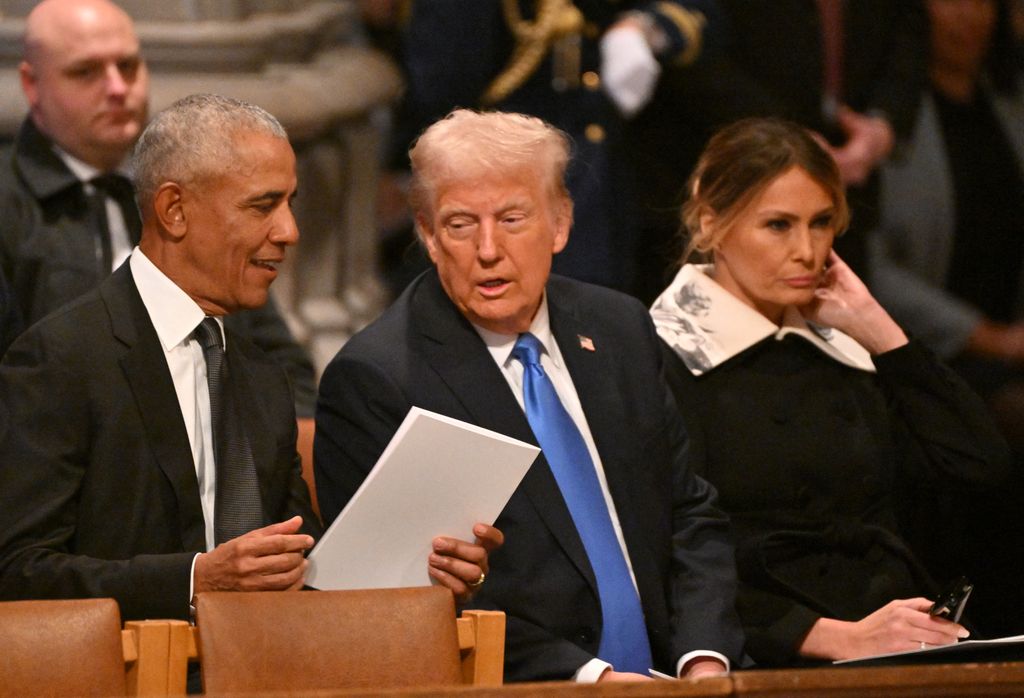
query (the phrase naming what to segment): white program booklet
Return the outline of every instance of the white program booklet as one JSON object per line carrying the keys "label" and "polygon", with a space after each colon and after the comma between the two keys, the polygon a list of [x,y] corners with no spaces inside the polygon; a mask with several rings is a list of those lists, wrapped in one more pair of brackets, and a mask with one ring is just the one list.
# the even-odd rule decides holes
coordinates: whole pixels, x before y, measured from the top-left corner
{"label": "white program booklet", "polygon": [[408,587],[429,585],[428,560],[434,536],[446,536],[473,541],[472,526],[478,522],[493,524],[540,451],[538,447],[468,423],[413,407],[356,493],[310,553],[306,584],[322,590]]}
{"label": "white program booklet", "polygon": [[924,649],[917,649],[900,652],[868,656],[854,659],[836,660],[833,664],[845,664],[868,663],[878,660],[900,657],[911,659],[917,657],[949,655],[949,661],[956,661],[956,655],[987,648],[1020,646],[1020,657],[1024,659],[1024,635],[1019,635],[985,640],[966,640],[948,645],[936,646],[929,646]]}

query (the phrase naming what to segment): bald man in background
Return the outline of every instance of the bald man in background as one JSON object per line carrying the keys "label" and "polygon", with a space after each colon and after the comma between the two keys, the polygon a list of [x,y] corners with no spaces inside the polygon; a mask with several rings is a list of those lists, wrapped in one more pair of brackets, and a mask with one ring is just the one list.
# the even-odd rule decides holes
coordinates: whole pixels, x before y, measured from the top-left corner
{"label": "bald man in background", "polygon": [[[43,0],[26,17],[23,60],[19,67],[20,82],[30,110],[11,148],[0,157],[0,270],[6,277],[25,327],[92,289],[123,263],[139,240],[141,228],[126,158],[148,120],[149,75],[130,16],[109,0]],[[227,326],[260,347],[287,371],[301,424],[311,429],[316,387],[312,366],[306,352],[295,342],[271,300],[263,307],[229,316]]]}

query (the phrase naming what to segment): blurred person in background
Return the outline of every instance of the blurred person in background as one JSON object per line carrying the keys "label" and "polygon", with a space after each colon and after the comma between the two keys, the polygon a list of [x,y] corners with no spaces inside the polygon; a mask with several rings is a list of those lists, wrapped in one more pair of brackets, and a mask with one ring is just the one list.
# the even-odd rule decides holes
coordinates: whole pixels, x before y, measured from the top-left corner
{"label": "blurred person in background", "polygon": [[650,105],[629,125],[628,152],[637,159],[643,203],[640,281],[648,284],[640,296],[649,302],[664,286],[678,257],[678,212],[685,180],[710,136],[720,127],[742,118],[774,116],[794,121],[816,132],[838,162],[852,208],[851,231],[837,241],[837,250],[855,272],[865,277],[865,238],[877,219],[877,166],[887,158],[897,141],[909,135],[926,77],[926,18],[920,0],[719,0],[724,47],[708,60],[692,67],[675,67],[664,74]]}
{"label": "blurred person in background", "polygon": [[[1009,485],[990,495],[964,494],[944,504],[949,513],[945,549],[935,551],[936,565],[964,565],[977,581],[971,615],[992,634],[1018,633],[1024,625],[1024,598],[1016,571],[1024,552],[1024,520],[1018,513],[1024,482],[1019,466],[1024,460],[1024,115],[1019,57],[1011,23],[1011,3],[998,0],[927,0],[926,5],[931,22],[929,80],[909,143],[882,171],[881,224],[872,237],[872,288],[902,326],[946,359],[984,398],[1015,452],[1018,471]],[[921,538],[934,538],[934,530],[924,530]]]}

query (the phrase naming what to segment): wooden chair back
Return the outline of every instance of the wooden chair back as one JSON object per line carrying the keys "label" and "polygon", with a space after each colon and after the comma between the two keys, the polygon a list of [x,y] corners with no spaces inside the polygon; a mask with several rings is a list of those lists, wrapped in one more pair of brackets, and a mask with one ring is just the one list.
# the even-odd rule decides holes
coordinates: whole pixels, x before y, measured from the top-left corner
{"label": "wooden chair back", "polygon": [[0,603],[0,696],[126,696],[125,660],[119,610],[113,599],[81,599],[77,600],[15,601]]}
{"label": "wooden chair back", "polygon": [[195,658],[195,647],[191,624],[182,620],[143,620],[126,622],[122,635],[123,652],[126,670],[127,693],[131,696],[148,696],[181,695],[186,694],[187,666],[190,657]]}
{"label": "wooden chair back", "polygon": [[204,690],[209,693],[253,691],[319,690],[353,688],[389,689],[418,686],[459,685],[478,676],[494,681],[496,667],[501,668],[504,648],[504,614],[491,615],[485,622],[472,625],[462,632],[468,650],[463,662],[451,591],[438,587],[341,591],[272,592],[211,592],[196,596],[196,637]]}
{"label": "wooden chair back", "polygon": [[499,686],[503,684],[506,615],[502,611],[465,610],[457,620],[463,679],[464,684],[480,686]]}

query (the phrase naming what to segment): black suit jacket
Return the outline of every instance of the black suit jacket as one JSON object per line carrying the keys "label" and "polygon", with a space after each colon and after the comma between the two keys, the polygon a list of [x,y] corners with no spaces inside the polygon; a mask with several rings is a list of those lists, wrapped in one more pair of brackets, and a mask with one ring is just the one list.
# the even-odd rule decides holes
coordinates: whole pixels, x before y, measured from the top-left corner
{"label": "black suit jacket", "polygon": [[[663,379],[658,343],[644,307],[625,295],[553,276],[547,288],[551,327],[571,374],[598,449],[628,549],[644,609],[655,665],[669,672],[683,653],[694,649],[716,650],[736,660],[743,640],[734,612],[735,575],[726,519],[713,505],[714,491],[688,467],[685,431]],[[321,382],[315,445],[317,489],[325,522],[334,518],[358,487],[409,410],[414,404],[536,444],[525,415],[481,339],[446,296],[434,270],[420,277],[378,321],[349,341],[328,367]],[[566,679],[595,656],[600,641],[601,617],[593,573],[576,530],[546,461],[539,457],[495,524],[506,536],[505,546],[491,556],[489,577],[473,603],[508,612],[506,675],[507,680]],[[581,348],[580,336],[593,339],[594,352]]]}
{"label": "black suit jacket", "polygon": [[[195,553],[205,550],[204,521],[192,453],[171,376],[160,343],[126,263],[96,290],[31,327],[11,346],[0,367],[0,477],[0,599],[114,597],[124,618],[188,618],[190,570]],[[302,514],[306,533],[318,533],[295,447],[296,421],[285,374],[268,358],[241,337],[227,333],[227,352],[233,389],[239,392],[249,430],[265,511],[272,522]]]}
{"label": "black suit jacket", "polygon": [[1,359],[7,347],[21,331],[21,325],[16,302],[8,286],[2,270],[0,268],[0,357]]}
{"label": "black suit jacket", "polygon": [[[90,206],[82,184],[54,151],[52,142],[36,128],[31,119],[26,119],[9,151],[0,157],[0,269],[5,274],[20,308],[20,315],[26,327],[65,304],[95,288],[110,274],[111,260],[104,250],[105,227]],[[304,349],[295,342],[271,298],[262,308],[238,312],[225,318],[226,326],[250,340],[282,365],[291,380],[299,416],[312,417],[315,400],[315,380],[312,364]]]}

